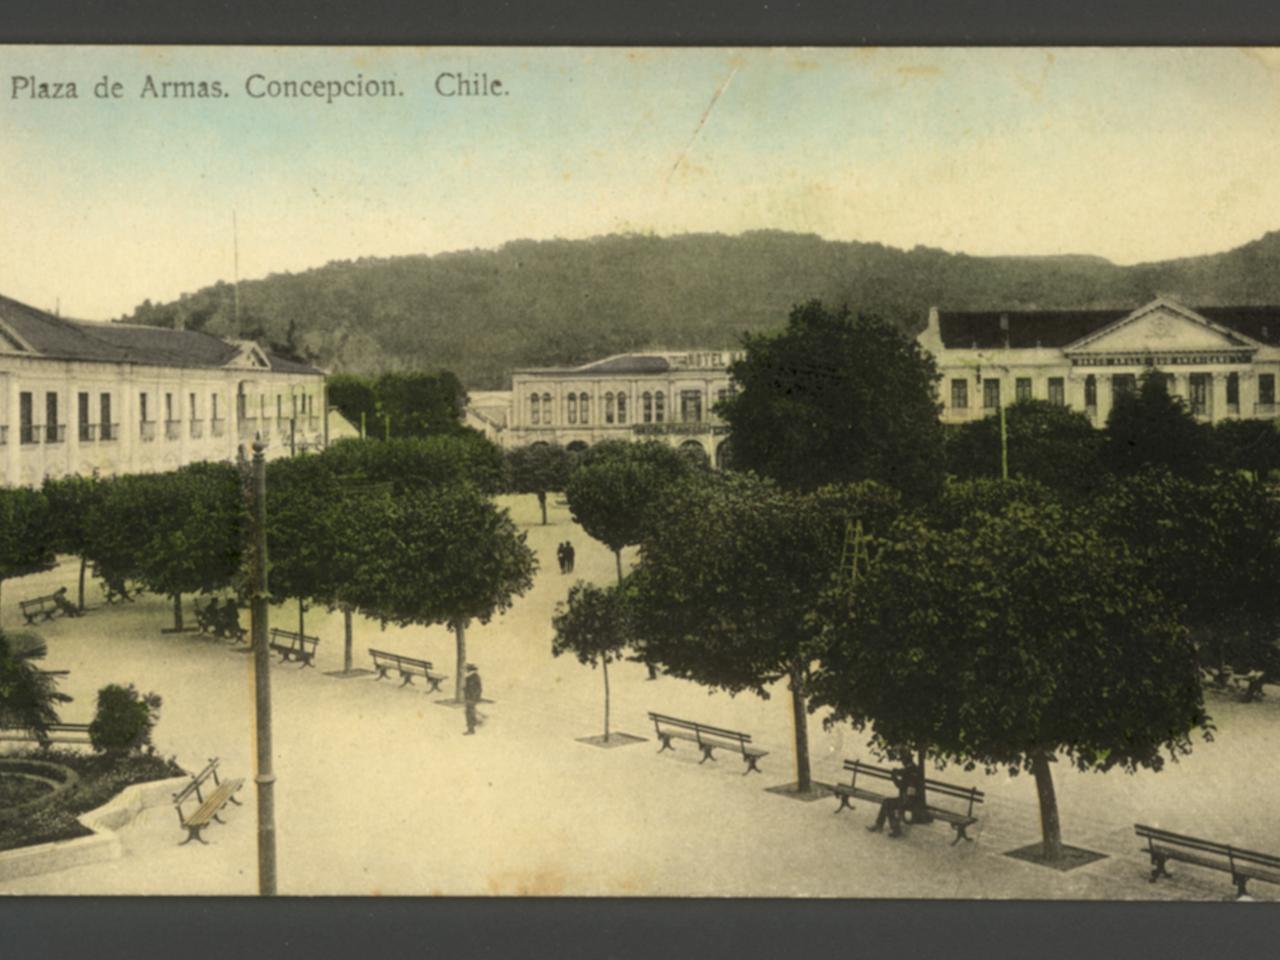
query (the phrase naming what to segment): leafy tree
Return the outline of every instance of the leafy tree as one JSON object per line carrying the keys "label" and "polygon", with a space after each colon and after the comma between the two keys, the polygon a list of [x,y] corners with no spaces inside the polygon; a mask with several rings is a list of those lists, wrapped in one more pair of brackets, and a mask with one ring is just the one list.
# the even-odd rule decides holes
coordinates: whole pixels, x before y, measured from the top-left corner
{"label": "leafy tree", "polygon": [[979,515],[999,516],[1016,504],[1028,504],[1040,507],[1055,503],[1057,499],[1049,488],[1034,480],[1020,479],[1002,480],[983,478],[961,481],[947,481],[940,495],[921,509],[920,514],[929,525],[939,530],[954,530],[972,522]]}
{"label": "leafy tree", "polygon": [[1280,428],[1275,420],[1224,420],[1213,426],[1214,462],[1223,470],[1248,472],[1256,482],[1264,482],[1273,471],[1280,470]]}
{"label": "leafy tree", "polygon": [[622,581],[621,551],[624,547],[637,544],[643,539],[649,511],[666,496],[666,489],[675,481],[694,472],[690,461],[665,444],[612,441],[599,444],[584,453],[569,478],[566,488],[566,496],[573,519],[594,539],[606,545],[615,555],[618,580]]}
{"label": "leafy tree", "polygon": [[1150,584],[1143,565],[1121,543],[1069,522],[1059,506],[1013,504],[1000,515],[980,514],[960,528],[939,532],[914,519],[904,522],[877,557],[843,615],[829,618],[822,664],[814,679],[814,703],[832,708],[831,721],[849,720],[858,729],[872,728],[872,745],[881,752],[927,748],[937,760],[1033,773],[1040,806],[1044,859],[1055,862],[1064,855],[1051,764],[1061,756],[1081,770],[1162,768],[1164,749],[1173,759],[1191,749],[1190,732],[1212,729],[1204,709],[1193,644],[1161,593]]}
{"label": "leafy tree", "polygon": [[98,690],[96,715],[89,725],[89,736],[94,749],[112,755],[119,755],[139,751],[151,745],[151,734],[158,717],[162,701],[160,696],[154,693],[139,694],[133,684],[124,685],[110,684]]}
{"label": "leafy tree", "polygon": [[59,722],[56,705],[72,701],[70,696],[56,690],[56,676],[43,671],[36,664],[47,655],[47,646],[39,636],[31,633],[6,634],[0,631],[0,727],[15,728],[31,732],[42,738],[47,733],[49,725]]}
{"label": "leafy tree", "polygon": [[[1077,499],[1090,495],[1099,483],[1103,470],[1098,459],[1103,437],[1082,413],[1042,400],[1022,400],[1006,408],[1006,446],[1010,478],[1034,480],[1067,497]],[[986,418],[946,428],[948,472],[959,478],[1000,478],[1002,474],[1000,429],[998,417]]]}
{"label": "leafy tree", "polygon": [[552,444],[538,443],[509,450],[506,454],[511,487],[514,492],[535,494],[541,510],[543,526],[547,524],[547,494],[552,491],[564,490],[573,465],[570,455],[562,446]]}
{"label": "leafy tree", "polygon": [[49,505],[49,516],[54,538],[54,549],[58,552],[80,556],[80,567],[78,585],[78,606],[82,611],[85,607],[85,576],[89,550],[88,521],[90,510],[101,492],[101,482],[95,477],[72,475],[56,479],[45,479],[43,492]]}
{"label": "leafy tree", "polygon": [[898,498],[895,492],[871,482],[804,494],[783,490],[771,481],[743,474],[706,475],[671,487],[653,509],[651,523],[641,547],[641,562],[632,575],[638,644],[645,662],[661,664],[672,674],[736,694],[746,689],[768,699],[768,686],[786,676],[792,694],[798,791],[807,792],[811,787],[806,717],[811,665],[820,654],[819,624],[814,616],[821,595],[835,584],[849,547],[848,532],[855,520],[872,536],[897,512]]}
{"label": "leafy tree", "polygon": [[775,334],[747,334],[743,341],[747,354],[729,370],[739,390],[716,408],[731,427],[735,467],[772,477],[787,488],[810,489],[830,483],[872,480],[897,488],[911,500],[926,499],[937,491],[943,479],[944,455],[935,391],[938,374],[933,358],[912,339],[876,317],[851,314],[847,307],[832,311],[815,300],[793,309],[785,330]]}
{"label": "leafy tree", "polygon": [[390,418],[391,437],[414,437],[457,430],[461,427],[466,398],[466,392],[457,377],[449,371],[442,371],[434,375],[414,371],[407,373],[385,373],[378,377],[374,387],[378,414],[382,418]]}
{"label": "leafy tree", "polygon": [[604,741],[610,741],[610,690],[608,668],[610,661],[619,659],[633,638],[631,615],[623,586],[599,587],[579,580],[570,590],[566,604],[558,605],[552,622],[555,633],[551,649],[554,656],[572,652],[583,665],[601,666],[604,685]]}
{"label": "leafy tree", "polygon": [[0,588],[6,580],[50,569],[56,564],[56,557],[53,548],[55,535],[50,518],[48,501],[42,492],[26,488],[0,488]]}
{"label": "leafy tree", "polygon": [[377,402],[373,382],[368,378],[356,375],[339,373],[326,378],[326,387],[329,404],[340,411],[348,420],[357,425],[364,423],[367,429],[376,435]]}
{"label": "leafy tree", "polygon": [[1177,475],[1199,480],[1207,474],[1211,459],[1209,428],[1197,423],[1182,399],[1169,394],[1165,377],[1156,370],[1143,375],[1135,392],[1123,394],[1116,399],[1108,418],[1101,455],[1103,464],[1117,475],[1131,475],[1151,467],[1162,467]]}
{"label": "leafy tree", "polygon": [[498,493],[505,488],[505,463],[501,449],[476,431],[461,430],[453,434],[394,439],[378,443],[349,439],[331,444],[320,456],[333,474],[349,484],[390,484],[396,494],[412,489],[426,489],[457,482],[469,483],[486,493]]}
{"label": "leafy tree", "polygon": [[455,699],[461,702],[466,656],[466,629],[474,619],[486,624],[494,615],[509,608],[514,598],[530,589],[538,561],[509,515],[470,486],[454,484],[430,490],[411,490],[391,500],[390,521],[368,532],[368,560],[362,563],[358,578],[347,586],[345,598],[371,615],[402,624],[447,624],[456,637]]}

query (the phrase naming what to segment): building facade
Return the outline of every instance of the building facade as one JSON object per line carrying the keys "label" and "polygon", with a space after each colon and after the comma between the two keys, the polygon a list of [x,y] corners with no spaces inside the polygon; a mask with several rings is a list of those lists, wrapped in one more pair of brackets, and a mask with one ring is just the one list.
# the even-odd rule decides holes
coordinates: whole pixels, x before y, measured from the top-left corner
{"label": "building facade", "polygon": [[325,444],[324,372],[308,365],[280,357],[252,342],[225,340],[204,332],[67,320],[0,296],[0,476],[8,486],[39,484],[46,477],[97,473],[101,475],[169,470],[195,461],[228,461],[258,436],[268,443],[267,455],[273,457]]}
{"label": "building facade", "polygon": [[[733,390],[727,366],[742,355],[740,351],[701,350],[678,352],[656,351],[621,354],[576,367],[515,370],[510,403],[505,425],[495,433],[503,446],[512,447],[541,442],[559,444],[571,449],[582,449],[606,439],[656,440],[696,453],[721,466],[728,457],[727,428],[714,413],[713,406]],[[491,415],[490,420],[496,423],[501,418]]]}
{"label": "building facade", "polygon": [[1191,413],[1206,423],[1238,418],[1274,418],[1280,413],[1276,393],[1280,370],[1280,307],[1187,307],[1169,298],[1159,298],[1135,310],[988,312],[942,312],[933,308],[918,342],[934,356],[943,377],[939,384],[942,422],[960,423],[994,414],[1002,406],[1024,398],[1045,400],[1085,413],[1097,427],[1104,427],[1116,397],[1135,389],[1142,374],[1158,369],[1167,379],[1171,393],[1184,399]]}

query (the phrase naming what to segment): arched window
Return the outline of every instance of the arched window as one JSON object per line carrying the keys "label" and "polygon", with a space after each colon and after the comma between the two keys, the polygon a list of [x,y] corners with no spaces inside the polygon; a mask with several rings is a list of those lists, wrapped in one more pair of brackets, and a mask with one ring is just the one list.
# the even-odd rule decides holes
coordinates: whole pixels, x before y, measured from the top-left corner
{"label": "arched window", "polygon": [[573,393],[568,393],[566,400],[566,406],[567,420],[568,424],[576,424],[577,420],[577,395]]}
{"label": "arched window", "polygon": [[590,410],[590,399],[588,394],[584,392],[579,394],[580,418],[580,422],[584,425],[588,424],[590,420],[589,414]]}
{"label": "arched window", "polygon": [[625,393],[619,392],[617,396],[617,422],[624,425],[627,421],[627,397]]}
{"label": "arched window", "polygon": [[642,418],[644,423],[651,423],[653,419],[653,394],[647,391],[642,394]]}
{"label": "arched window", "polygon": [[614,404],[614,394],[611,392],[607,392],[604,397],[605,411],[604,415],[605,419],[605,423],[610,424],[614,422],[615,415]]}
{"label": "arched window", "polygon": [[533,393],[530,397],[530,423],[537,426],[540,422],[540,396]]}
{"label": "arched window", "polygon": [[655,397],[655,422],[660,423],[664,422],[665,414],[665,396],[663,391],[657,391]]}
{"label": "arched window", "polygon": [[553,409],[552,398],[549,392],[542,395],[543,423],[550,426],[553,422]]}

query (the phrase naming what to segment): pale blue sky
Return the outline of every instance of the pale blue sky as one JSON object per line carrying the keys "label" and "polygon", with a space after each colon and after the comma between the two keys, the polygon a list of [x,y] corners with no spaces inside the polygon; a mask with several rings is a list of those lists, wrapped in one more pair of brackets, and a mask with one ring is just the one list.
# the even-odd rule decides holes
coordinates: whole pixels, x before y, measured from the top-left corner
{"label": "pale blue sky", "polygon": [[[803,50],[92,48],[6,47],[0,77],[0,293],[71,315],[103,319],[231,276],[231,210],[238,211],[242,279],[318,266],[330,260],[491,247],[519,238],[583,237],[619,231],[669,233],[777,228],[907,247],[922,244],[975,254],[1094,253],[1125,263],[1220,251],[1280,228],[1280,54],[1263,50]],[[254,72],[281,79],[394,78],[403,97],[336,101],[250,99],[243,83]],[[162,80],[219,80],[230,96],[219,100],[140,100],[146,75]],[[443,99],[433,90],[437,75],[456,70],[502,78],[507,97]],[[77,84],[77,101],[14,98],[14,76]],[[105,74],[124,83],[126,100],[94,99],[93,84]],[[673,173],[714,93],[728,81],[704,125]]]}

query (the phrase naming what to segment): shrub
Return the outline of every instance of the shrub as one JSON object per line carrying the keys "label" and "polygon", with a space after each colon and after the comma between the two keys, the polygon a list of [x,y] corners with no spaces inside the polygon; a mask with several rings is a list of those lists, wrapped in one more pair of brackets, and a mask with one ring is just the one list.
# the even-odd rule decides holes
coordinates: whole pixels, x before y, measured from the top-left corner
{"label": "shrub", "polygon": [[161,698],[154,693],[140,694],[132,684],[125,686],[110,684],[99,690],[96,715],[89,727],[90,740],[95,750],[109,754],[123,754],[151,747],[151,732],[158,718]]}

